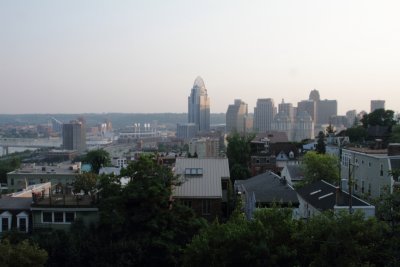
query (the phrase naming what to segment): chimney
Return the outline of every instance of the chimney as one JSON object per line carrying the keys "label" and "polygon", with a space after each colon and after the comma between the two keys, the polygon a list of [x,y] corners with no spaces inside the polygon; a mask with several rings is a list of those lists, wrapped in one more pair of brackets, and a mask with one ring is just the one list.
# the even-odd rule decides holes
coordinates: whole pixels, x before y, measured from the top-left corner
{"label": "chimney", "polygon": [[400,143],[390,143],[388,146],[388,156],[396,156],[400,155]]}

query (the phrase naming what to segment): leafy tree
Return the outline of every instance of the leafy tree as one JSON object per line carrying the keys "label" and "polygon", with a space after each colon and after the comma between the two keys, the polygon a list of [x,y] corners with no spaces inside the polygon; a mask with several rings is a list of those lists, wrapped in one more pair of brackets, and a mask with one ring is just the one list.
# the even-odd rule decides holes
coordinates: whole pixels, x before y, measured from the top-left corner
{"label": "leafy tree", "polygon": [[316,148],[316,152],[320,154],[325,154],[326,150],[325,140],[325,136],[323,132],[321,130],[318,135],[317,143]]}
{"label": "leafy tree", "polygon": [[389,136],[389,141],[393,143],[400,143],[400,125],[398,124],[397,124],[392,127],[392,131],[390,137]]}
{"label": "leafy tree", "polygon": [[331,155],[327,154],[319,154],[313,151],[311,151],[306,153],[303,159],[302,167],[304,172],[304,183],[312,183],[316,181],[323,180],[332,183],[337,183],[339,178],[339,172],[337,166],[338,166],[338,162],[337,158]]}
{"label": "leafy tree", "polygon": [[98,178],[97,174],[93,173],[81,173],[75,177],[74,185],[74,189],[75,193],[77,193],[83,190],[86,195],[90,193],[91,194],[93,193],[96,188],[96,185]]}
{"label": "leafy tree", "polygon": [[230,175],[233,180],[238,179],[245,179],[249,177],[250,173],[249,169],[251,157],[251,148],[250,143],[255,138],[255,134],[241,135],[237,133],[233,133],[227,137],[228,144],[227,149],[227,156],[229,161],[230,171]]}
{"label": "leafy tree", "polygon": [[391,127],[396,124],[396,120],[394,118],[394,111],[390,110],[381,109],[377,109],[369,114],[365,114],[361,120],[362,123],[364,128],[368,128],[370,126],[387,126]]}
{"label": "leafy tree", "polygon": [[367,137],[367,132],[365,128],[361,126],[356,126],[349,128],[346,131],[348,137],[349,135],[350,142],[353,143],[363,143]]}
{"label": "leafy tree", "polygon": [[294,249],[291,237],[296,230],[297,222],[291,219],[291,210],[278,208],[272,209],[264,209],[256,211],[253,220],[246,220],[242,213],[235,212],[226,224],[222,224],[215,222],[207,228],[203,229],[200,234],[194,237],[190,244],[186,247],[184,255],[184,266],[293,266],[297,265],[296,250]]}
{"label": "leafy tree", "polygon": [[83,161],[90,164],[92,168],[92,172],[96,174],[98,174],[101,167],[110,165],[111,161],[109,153],[103,149],[96,149],[98,150],[93,150],[87,153],[85,158]]}
{"label": "leafy tree", "polygon": [[100,249],[99,262],[108,262],[116,265],[155,266],[174,266],[178,264],[182,248],[205,223],[203,219],[196,218],[192,210],[179,204],[179,202],[171,201],[172,188],[178,181],[169,168],[157,164],[154,158],[150,156],[143,156],[138,160],[133,162],[121,171],[121,175],[132,179],[125,187],[121,187],[113,181],[108,182],[103,177],[100,182],[101,194],[104,190],[108,193],[103,195],[100,205],[100,227],[98,231],[103,234],[99,237],[106,244],[113,244]]}
{"label": "leafy tree", "polygon": [[385,253],[387,249],[385,242],[385,238],[387,233],[387,228],[385,224],[378,222],[375,218],[365,219],[360,211],[350,215],[345,212],[339,214],[327,213],[313,217],[308,222],[304,223],[300,230],[294,236],[297,244],[296,248],[298,252],[300,262],[300,266],[385,266],[389,259]]}
{"label": "leafy tree", "polygon": [[25,240],[16,244],[11,244],[8,239],[3,239],[0,243],[0,265],[5,267],[34,266],[43,266],[46,262],[48,256],[46,251],[38,247],[37,245],[29,243],[29,241]]}

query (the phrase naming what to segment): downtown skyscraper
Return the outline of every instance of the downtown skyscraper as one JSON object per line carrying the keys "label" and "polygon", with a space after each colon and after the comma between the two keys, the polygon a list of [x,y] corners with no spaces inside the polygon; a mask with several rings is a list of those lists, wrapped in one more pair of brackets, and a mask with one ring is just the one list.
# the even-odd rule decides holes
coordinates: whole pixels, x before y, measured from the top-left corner
{"label": "downtown skyscraper", "polygon": [[199,76],[195,80],[193,87],[192,87],[190,96],[188,98],[188,122],[195,124],[199,132],[205,132],[209,131],[210,127],[210,100],[207,94],[207,90],[204,83],[203,79]]}
{"label": "downtown skyscraper", "polygon": [[267,98],[265,99],[258,99],[256,105],[254,109],[254,125],[253,127],[256,132],[264,132],[264,133],[272,130],[272,126],[273,120],[276,114],[276,108],[274,104],[274,102],[271,98]]}

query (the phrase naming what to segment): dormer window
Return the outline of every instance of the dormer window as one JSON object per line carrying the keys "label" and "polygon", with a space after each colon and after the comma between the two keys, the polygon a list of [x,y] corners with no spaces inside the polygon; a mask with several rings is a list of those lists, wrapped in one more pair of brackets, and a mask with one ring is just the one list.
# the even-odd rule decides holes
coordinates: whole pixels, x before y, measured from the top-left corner
{"label": "dormer window", "polygon": [[201,168],[186,168],[185,171],[185,177],[199,177],[203,176],[203,169]]}

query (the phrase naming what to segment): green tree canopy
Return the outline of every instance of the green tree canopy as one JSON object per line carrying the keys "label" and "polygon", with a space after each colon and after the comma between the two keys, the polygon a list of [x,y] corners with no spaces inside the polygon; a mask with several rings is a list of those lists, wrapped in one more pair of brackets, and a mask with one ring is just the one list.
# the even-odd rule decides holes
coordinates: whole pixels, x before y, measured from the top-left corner
{"label": "green tree canopy", "polygon": [[97,174],[93,173],[81,173],[75,177],[74,185],[74,189],[75,193],[79,193],[82,189],[86,195],[90,193],[93,193],[96,188],[97,178],[98,180]]}
{"label": "green tree canopy", "polygon": [[381,109],[377,109],[369,114],[365,114],[361,120],[362,123],[364,128],[368,128],[370,126],[388,126],[390,127],[396,124],[396,120],[394,118],[394,111],[390,110]]}
{"label": "green tree canopy", "polygon": [[347,136],[349,136],[350,142],[353,143],[363,143],[367,137],[368,134],[367,133],[366,129],[362,126],[354,126],[352,127],[347,129],[346,132]]}
{"label": "green tree canopy", "polygon": [[326,150],[325,140],[325,136],[323,132],[321,130],[318,135],[317,143],[316,148],[317,149],[315,149],[317,153],[321,154],[325,154]]}
{"label": "green tree canopy", "polygon": [[311,152],[307,152],[303,158],[302,166],[304,173],[304,183],[312,183],[316,181],[323,180],[332,183],[337,184],[339,179],[338,162],[337,158],[331,155],[327,154],[319,154],[313,151],[309,151]]}
{"label": "green tree canopy", "polygon": [[389,138],[389,141],[393,143],[400,143],[400,125],[398,124],[397,124],[392,127],[392,131]]}
{"label": "green tree canopy", "polygon": [[92,172],[96,174],[98,174],[101,167],[110,165],[111,161],[109,153],[103,149],[96,149],[98,150],[93,150],[88,152],[85,157],[83,161],[90,164],[92,168]]}
{"label": "green tree canopy", "polygon": [[27,240],[25,240],[16,244],[11,244],[8,239],[4,239],[0,241],[0,265],[5,267],[9,267],[30,266],[37,267],[44,266],[46,262],[48,255],[46,251],[40,248],[36,245],[31,243]]}
{"label": "green tree canopy", "polygon": [[251,157],[251,149],[250,142],[254,139],[255,135],[254,134],[242,135],[238,133],[233,133],[227,137],[228,144],[227,149],[227,155],[229,162],[231,179],[235,180],[238,179],[245,179],[249,177],[250,173],[249,169]]}

